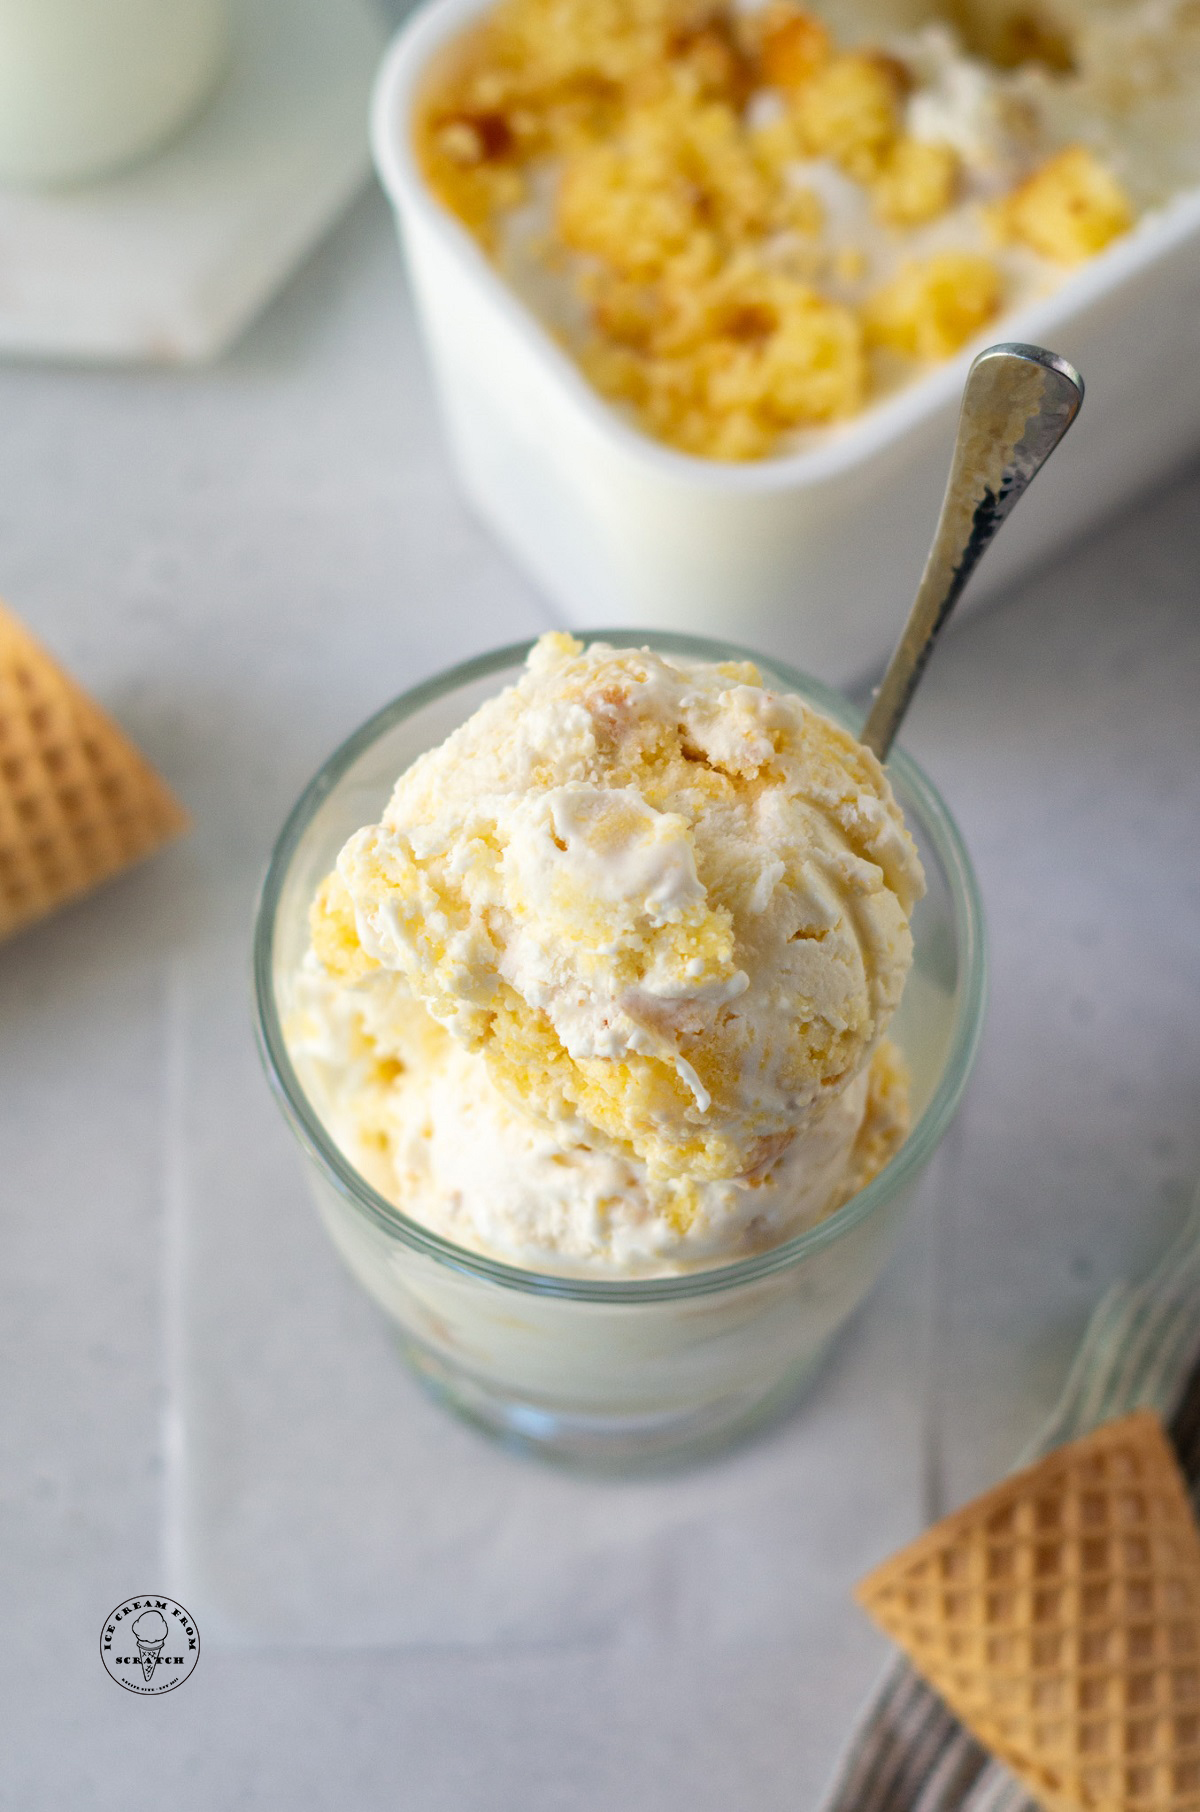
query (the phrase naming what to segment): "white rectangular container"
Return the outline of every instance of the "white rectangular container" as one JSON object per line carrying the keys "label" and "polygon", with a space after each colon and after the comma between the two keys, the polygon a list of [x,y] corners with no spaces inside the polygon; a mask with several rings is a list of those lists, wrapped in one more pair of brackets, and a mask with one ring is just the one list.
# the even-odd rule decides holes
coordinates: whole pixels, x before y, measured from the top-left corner
{"label": "white rectangular container", "polygon": [[372,127],[375,162],[397,215],[421,321],[462,482],[481,515],[572,624],[591,627],[632,623],[728,637],[773,653],[838,684],[850,683],[878,667],[890,651],[918,579],[944,485],[963,378],[973,353],[997,338],[1046,344],[1082,369],[1088,394],[1081,420],[990,556],[975,596],[994,592],[1112,511],[1200,444],[1200,191],[1186,192],[1070,276],[1054,295],[1002,318],[983,339],[801,452],[739,465],[702,460],[660,445],[631,426],[590,387],[570,359],[494,270],[467,231],[431,194],[417,165],[412,136],[416,103],[432,59],[492,0],[428,0],[394,40],[377,79]]}

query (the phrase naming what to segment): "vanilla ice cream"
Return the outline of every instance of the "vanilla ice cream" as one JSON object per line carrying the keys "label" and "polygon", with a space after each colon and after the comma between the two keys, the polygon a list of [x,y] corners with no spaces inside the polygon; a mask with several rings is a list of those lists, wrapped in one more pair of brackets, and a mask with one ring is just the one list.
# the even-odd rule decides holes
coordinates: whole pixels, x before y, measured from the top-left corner
{"label": "vanilla ice cream", "polygon": [[709,663],[551,636],[536,644],[523,675],[401,776],[381,821],[351,836],[313,905],[312,936],[287,1025],[288,1046],[321,1115],[358,1170],[408,1214],[464,1246],[539,1270],[638,1275],[721,1262],[773,1245],[835,1208],[884,1165],[908,1129],[905,1067],[884,1036],[911,965],[910,911],[924,889],[920,863],[883,769],[868,750],[797,697],[769,690],[751,663]]}

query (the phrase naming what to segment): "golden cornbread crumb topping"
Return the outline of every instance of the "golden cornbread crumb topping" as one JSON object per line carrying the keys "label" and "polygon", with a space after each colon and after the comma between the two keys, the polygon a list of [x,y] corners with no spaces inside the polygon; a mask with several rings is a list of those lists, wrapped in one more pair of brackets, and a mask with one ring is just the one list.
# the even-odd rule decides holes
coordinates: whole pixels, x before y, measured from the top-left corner
{"label": "golden cornbread crumb topping", "polygon": [[1076,145],[1057,154],[995,207],[994,218],[999,235],[1023,242],[1045,255],[1076,263],[1092,256],[1134,223],[1131,205],[1120,185],[1090,152]]}
{"label": "golden cornbread crumb topping", "polygon": [[[504,0],[456,44],[423,98],[417,145],[429,184],[503,268],[535,266],[568,297],[552,323],[597,389],[657,438],[690,454],[728,460],[759,459],[799,432],[846,419],[925,362],[949,356],[982,331],[1012,299],[1001,248],[1015,245],[1055,264],[1071,264],[1100,250],[1133,223],[1133,205],[1096,152],[1076,144],[1052,153],[1033,144],[1017,99],[988,99],[1006,158],[981,183],[953,128],[921,115],[922,55],[838,42],[822,18],[785,0],[745,13],[724,0]],[[1044,75],[1067,67],[1068,54],[1052,27],[1008,16],[999,25],[987,6],[975,6],[975,42],[1000,64],[1036,60]]]}

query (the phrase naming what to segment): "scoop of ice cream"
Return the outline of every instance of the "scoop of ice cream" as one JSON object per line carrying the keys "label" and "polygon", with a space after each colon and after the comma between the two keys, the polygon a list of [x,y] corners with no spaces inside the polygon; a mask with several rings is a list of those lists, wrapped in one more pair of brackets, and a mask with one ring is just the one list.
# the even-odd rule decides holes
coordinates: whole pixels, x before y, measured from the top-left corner
{"label": "scoop of ice cream", "polygon": [[140,1614],[131,1625],[136,1640],[147,1647],[157,1645],[165,1641],[168,1631],[166,1621],[158,1611],[152,1610]]}
{"label": "scoop of ice cream", "polygon": [[330,974],[350,982],[380,968],[402,975],[411,994],[467,1052],[478,1053],[498,1094],[564,1139],[644,1167],[651,1181],[751,1179],[778,1160],[833,1097],[859,1081],[898,1002],[912,958],[908,916],[924,885],[919,860],[881,765],[853,737],[794,696],[770,690],[752,663],[703,663],[550,635],[534,646],[525,674],[401,776],[381,822],[352,836],[313,910],[313,947]]}

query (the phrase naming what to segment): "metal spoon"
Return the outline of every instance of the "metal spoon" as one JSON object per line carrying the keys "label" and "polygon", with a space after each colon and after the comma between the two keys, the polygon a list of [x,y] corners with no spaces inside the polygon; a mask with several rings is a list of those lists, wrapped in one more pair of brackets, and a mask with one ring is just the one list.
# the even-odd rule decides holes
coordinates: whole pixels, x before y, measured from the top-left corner
{"label": "metal spoon", "polygon": [[999,528],[1074,421],[1084,397],[1081,375],[1063,358],[1038,346],[1006,343],[987,348],[972,362],[966,382],[949,478],[935,535],[912,609],[864,726],[862,741],[884,761],[937,640],[977,564]]}

